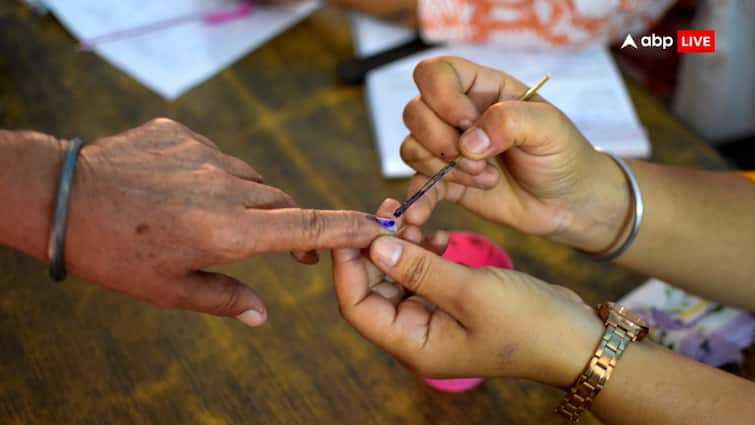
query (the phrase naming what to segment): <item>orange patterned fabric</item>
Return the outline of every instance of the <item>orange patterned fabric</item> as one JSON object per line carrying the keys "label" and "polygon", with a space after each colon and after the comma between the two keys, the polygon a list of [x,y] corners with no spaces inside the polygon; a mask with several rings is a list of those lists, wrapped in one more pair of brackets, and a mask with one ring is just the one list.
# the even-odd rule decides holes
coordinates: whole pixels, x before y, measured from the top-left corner
{"label": "orange patterned fabric", "polygon": [[540,47],[579,46],[595,43],[606,43],[623,39],[627,33],[639,34],[665,13],[675,0],[419,0],[419,20],[424,38],[431,41],[487,42],[520,47]]}

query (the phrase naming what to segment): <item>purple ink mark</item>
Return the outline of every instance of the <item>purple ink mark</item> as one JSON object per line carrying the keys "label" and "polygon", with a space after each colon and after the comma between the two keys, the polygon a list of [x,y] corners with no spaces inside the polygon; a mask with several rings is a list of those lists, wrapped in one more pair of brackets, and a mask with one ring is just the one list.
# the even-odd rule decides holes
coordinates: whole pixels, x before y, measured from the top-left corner
{"label": "purple ink mark", "polygon": [[221,25],[231,21],[246,17],[252,13],[254,8],[253,2],[249,1],[242,1],[237,5],[229,9],[214,10],[170,18],[136,27],[104,34],[81,42],[79,46],[79,51],[91,51],[98,45],[145,35],[150,33],[167,29],[190,22],[199,20],[204,24],[210,26]]}
{"label": "purple ink mark", "polygon": [[372,221],[379,224],[384,228],[395,232],[396,230],[396,221],[392,219],[378,218],[380,217],[372,216],[367,216],[368,220]]}

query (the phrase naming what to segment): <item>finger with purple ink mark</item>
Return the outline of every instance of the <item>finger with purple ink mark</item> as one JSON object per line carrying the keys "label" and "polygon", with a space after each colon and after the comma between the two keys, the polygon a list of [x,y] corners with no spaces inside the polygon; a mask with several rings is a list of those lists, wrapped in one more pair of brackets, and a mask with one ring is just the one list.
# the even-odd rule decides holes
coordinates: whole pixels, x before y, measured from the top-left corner
{"label": "finger with purple ink mark", "polygon": [[384,228],[389,231],[395,233],[398,231],[397,226],[397,221],[394,219],[377,217],[375,216],[367,216],[368,219],[379,224]]}

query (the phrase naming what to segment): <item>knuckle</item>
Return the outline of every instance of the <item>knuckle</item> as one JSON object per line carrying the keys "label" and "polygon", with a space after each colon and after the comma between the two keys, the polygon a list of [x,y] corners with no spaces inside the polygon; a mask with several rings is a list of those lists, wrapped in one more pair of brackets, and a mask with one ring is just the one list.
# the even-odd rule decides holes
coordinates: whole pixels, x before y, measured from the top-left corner
{"label": "knuckle", "polygon": [[430,273],[431,261],[428,255],[423,253],[410,259],[405,270],[404,282],[408,289],[417,293],[422,293]]}
{"label": "knuckle", "polygon": [[493,281],[499,285],[504,285],[508,284],[511,278],[510,275],[513,273],[517,273],[510,270],[506,270],[490,266],[485,266],[476,270],[483,274],[483,279],[486,278]]}
{"label": "knuckle", "polygon": [[[433,108],[439,117],[444,121],[448,123],[459,123],[468,118],[459,104],[454,101],[450,101],[450,99],[445,98],[443,99],[439,99],[433,106]],[[459,95],[465,97],[467,95]]]}
{"label": "knuckle", "polygon": [[410,135],[403,140],[400,146],[400,156],[404,162],[409,163],[414,160],[412,153],[412,148],[411,144],[415,143]]}
{"label": "knuckle", "polygon": [[410,165],[414,162],[420,161],[424,159],[423,156],[424,149],[421,148],[419,141],[412,136],[407,136],[402,143],[400,147],[400,155],[403,161]]}
{"label": "knuckle", "polygon": [[300,227],[303,239],[316,242],[320,240],[324,234],[326,229],[326,223],[322,216],[318,214],[315,210],[310,209],[306,210],[303,210],[301,226]]}
{"label": "knuckle", "polygon": [[437,62],[438,58],[427,58],[419,62],[416,66],[413,73],[413,77],[414,81],[418,84],[426,78],[430,74],[432,69]]}
{"label": "knuckle", "polygon": [[339,313],[343,319],[356,328],[358,326],[354,306],[344,299],[337,297],[337,305]]}
{"label": "knuckle", "polygon": [[244,175],[251,176],[259,176],[259,179],[262,179],[258,172],[247,162],[239,158],[233,157],[235,156],[226,155],[227,161],[231,166],[239,169]]}
{"label": "knuckle", "polygon": [[192,213],[186,218],[184,218],[185,222],[182,228],[193,234],[193,240],[197,241],[197,247],[205,251],[219,254],[229,249],[234,242],[234,239],[239,239],[238,232],[231,230],[233,227],[229,222],[229,218],[219,218],[210,213],[202,211],[200,212]]}
{"label": "knuckle", "polygon": [[177,122],[169,118],[162,117],[158,117],[151,120],[147,122],[146,126],[157,127],[167,127],[179,125]]}
{"label": "knuckle", "polygon": [[531,106],[535,110],[539,110],[539,115],[545,117],[552,117],[554,123],[560,131],[564,131],[567,128],[573,125],[571,121],[565,113],[560,109],[554,105],[546,102],[533,102]]}
{"label": "knuckle", "polygon": [[484,123],[488,123],[491,127],[495,128],[497,126],[505,132],[507,131],[509,125],[516,122],[515,110],[513,102],[509,101],[502,101],[491,105],[485,113],[482,120]]}
{"label": "knuckle", "polygon": [[506,269],[502,269],[494,267],[485,267],[476,270],[481,273],[477,286],[485,285],[484,291],[476,291],[476,294],[468,294],[470,298],[474,301],[474,305],[484,305],[493,302],[501,296],[505,296],[505,292],[509,290],[514,285],[520,282],[522,277],[527,275],[520,272]]}
{"label": "knuckle", "polygon": [[522,136],[520,129],[521,119],[515,104],[509,101],[503,101],[492,105],[485,114],[484,121],[486,128],[490,135],[489,129],[493,130],[492,138],[496,140],[495,133],[495,129],[498,129],[504,137],[511,137],[517,139]]}
{"label": "knuckle", "polygon": [[559,118],[567,120],[568,119],[559,108],[552,104],[547,102],[530,102],[529,104],[531,107],[541,109],[545,113],[549,114],[558,115]]}
{"label": "knuckle", "polygon": [[282,208],[296,208],[298,205],[294,198],[289,194],[278,188],[273,188],[276,192],[276,196],[279,197]]}
{"label": "knuckle", "polygon": [[402,117],[405,124],[410,131],[413,131],[416,126],[417,117],[419,110],[420,105],[419,104],[421,101],[419,97],[415,97],[415,98],[408,102],[403,111]]}
{"label": "knuckle", "polygon": [[421,81],[432,79],[434,75],[438,70],[438,69],[446,66],[453,68],[451,61],[453,57],[447,56],[438,56],[424,59],[416,65],[413,75],[415,82],[419,83]]}
{"label": "knuckle", "polygon": [[236,309],[241,299],[241,291],[239,291],[235,284],[224,278],[218,289],[221,294],[219,302],[211,306],[208,313],[215,315],[221,316],[234,315]]}

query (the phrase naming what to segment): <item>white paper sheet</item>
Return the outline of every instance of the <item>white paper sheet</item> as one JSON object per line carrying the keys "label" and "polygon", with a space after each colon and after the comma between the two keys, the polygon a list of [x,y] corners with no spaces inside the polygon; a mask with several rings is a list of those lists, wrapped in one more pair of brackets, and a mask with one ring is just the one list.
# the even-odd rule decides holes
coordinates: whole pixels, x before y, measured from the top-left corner
{"label": "white paper sheet", "polygon": [[[172,100],[231,64],[239,58],[311,13],[319,6],[318,1],[309,1],[298,5],[273,7],[255,5],[253,12],[248,16],[218,25],[206,25],[200,19],[162,30],[124,40],[111,42],[95,47],[95,52],[111,63],[165,98]],[[44,0],[49,8],[71,33],[79,40],[86,40],[116,31],[129,29],[181,16],[233,7],[236,2],[227,0],[166,0],[154,1],[132,0]]]}
{"label": "white paper sheet", "polygon": [[[587,138],[594,145],[623,156],[644,157],[650,155],[650,145],[644,130],[637,117],[620,76],[606,48],[598,46],[577,50],[532,51],[505,49],[496,46],[456,45],[432,49],[392,63],[370,72],[367,77],[367,102],[381,163],[382,174],[386,177],[403,177],[412,175],[413,171],[401,160],[399,153],[400,144],[408,133],[402,121],[402,114],[405,104],[418,94],[412,78],[413,67],[423,58],[440,55],[461,56],[478,63],[505,71],[528,85],[533,84],[548,72],[552,79],[538,92],[566,113]],[[390,47],[383,41],[388,27],[362,23],[355,33],[355,44],[369,46],[368,50]]]}
{"label": "white paper sheet", "polygon": [[352,13],[349,17],[353,37],[356,56],[361,57],[372,55],[382,51],[409,41],[415,37],[415,31],[405,27],[359,13]]}

